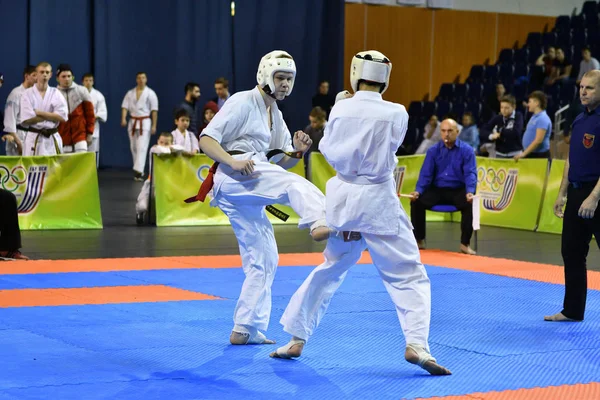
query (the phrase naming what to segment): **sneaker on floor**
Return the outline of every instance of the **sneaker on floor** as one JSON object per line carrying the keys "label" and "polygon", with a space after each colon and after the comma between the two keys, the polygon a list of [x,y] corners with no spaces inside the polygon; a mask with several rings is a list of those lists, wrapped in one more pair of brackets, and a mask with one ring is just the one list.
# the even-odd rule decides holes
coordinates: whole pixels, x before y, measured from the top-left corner
{"label": "sneaker on floor", "polygon": [[145,223],[145,213],[141,212],[136,214],[136,222],[138,226],[144,225]]}
{"label": "sneaker on floor", "polygon": [[21,252],[17,250],[15,251],[0,251],[0,260],[9,261],[24,261],[29,260],[29,258],[21,253]]}

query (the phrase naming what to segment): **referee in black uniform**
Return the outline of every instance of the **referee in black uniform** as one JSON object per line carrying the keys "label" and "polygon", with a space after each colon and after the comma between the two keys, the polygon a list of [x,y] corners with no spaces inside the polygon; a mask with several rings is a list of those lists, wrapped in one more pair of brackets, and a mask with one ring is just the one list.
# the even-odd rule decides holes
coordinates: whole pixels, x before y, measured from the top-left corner
{"label": "referee in black uniform", "polygon": [[563,223],[561,251],[564,263],[565,283],[565,292],[563,310],[559,313],[543,318],[547,321],[580,321],[584,319],[587,291],[587,277],[586,260],[592,235],[595,235],[597,244],[600,248],[600,213],[597,208],[600,197],[600,70],[591,70],[584,75],[580,84],[580,99],[585,110],[573,121],[569,155],[565,168],[558,197],[554,206],[555,215],[564,219]]}

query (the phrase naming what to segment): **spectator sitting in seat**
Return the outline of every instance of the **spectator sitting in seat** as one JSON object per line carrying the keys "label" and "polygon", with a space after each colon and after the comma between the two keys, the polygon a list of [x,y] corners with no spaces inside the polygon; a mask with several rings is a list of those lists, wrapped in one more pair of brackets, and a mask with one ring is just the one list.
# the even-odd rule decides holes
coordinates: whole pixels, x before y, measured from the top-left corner
{"label": "spectator sitting in seat", "polygon": [[598,60],[592,56],[591,49],[587,46],[582,49],[582,59],[580,63],[578,76],[576,82],[578,87],[584,74],[592,70],[600,70],[600,64]]}
{"label": "spectator sitting in seat", "polygon": [[441,140],[428,150],[419,177],[415,191],[411,193],[411,218],[414,229],[414,234],[420,248],[424,250],[426,237],[425,222],[426,210],[441,204],[454,206],[461,211],[461,241],[460,252],[472,255],[476,253],[470,247],[470,242],[473,231],[472,224],[472,202],[477,183],[477,172],[475,155],[472,148],[458,138],[458,125],[454,120],[446,119],[440,124]]}
{"label": "spectator sitting in seat", "polygon": [[473,148],[476,153],[478,152],[479,144],[479,132],[477,126],[475,125],[473,115],[469,112],[465,112],[462,119],[463,124],[463,128],[459,135],[459,139],[463,142],[469,145]]}
{"label": "spectator sitting in seat", "polygon": [[496,116],[486,123],[482,128],[490,142],[495,144],[494,154],[490,151],[490,157],[507,158],[512,158],[522,151],[522,138],[524,123],[523,116],[521,112],[516,111],[516,99],[511,95],[506,95],[501,100],[500,114]]}
{"label": "spectator sitting in seat", "polygon": [[565,57],[564,49],[558,48],[556,52],[556,59],[554,60],[551,77],[547,81],[547,85],[553,85],[555,82],[568,81],[571,73],[572,67],[572,62]]}
{"label": "spectator sitting in seat", "polygon": [[438,127],[439,125],[438,117],[436,115],[432,115],[427,123],[424,128],[423,139],[416,151],[415,154],[425,154],[430,147],[437,143],[440,139]]}
{"label": "spectator sitting in seat", "polygon": [[542,87],[545,82],[551,77],[553,65],[556,58],[556,49],[551,46],[547,48],[546,52],[540,55],[536,61],[534,69],[532,71],[532,77],[531,81],[532,85],[535,89]]}

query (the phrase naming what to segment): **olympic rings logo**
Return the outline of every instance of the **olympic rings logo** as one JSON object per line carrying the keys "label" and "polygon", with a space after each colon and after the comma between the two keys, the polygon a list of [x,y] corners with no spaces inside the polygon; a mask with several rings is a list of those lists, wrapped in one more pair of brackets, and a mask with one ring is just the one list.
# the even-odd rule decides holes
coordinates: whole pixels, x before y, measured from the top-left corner
{"label": "olympic rings logo", "polygon": [[27,173],[26,169],[22,166],[17,166],[10,170],[6,167],[4,165],[0,165],[0,187],[5,190],[12,192],[14,192],[18,189],[20,185],[27,183]]}
{"label": "olympic rings logo", "polygon": [[498,192],[504,185],[506,181],[507,177],[507,173],[505,169],[494,170],[493,168],[488,168],[487,170],[483,167],[479,167],[477,171],[477,179],[478,183],[482,184],[486,189],[489,189],[494,192]]}
{"label": "olympic rings logo", "polygon": [[207,165],[203,165],[199,167],[197,171],[197,177],[200,182],[203,182],[208,174],[208,172],[203,176],[203,171],[205,170],[209,170],[210,168],[211,167]]}

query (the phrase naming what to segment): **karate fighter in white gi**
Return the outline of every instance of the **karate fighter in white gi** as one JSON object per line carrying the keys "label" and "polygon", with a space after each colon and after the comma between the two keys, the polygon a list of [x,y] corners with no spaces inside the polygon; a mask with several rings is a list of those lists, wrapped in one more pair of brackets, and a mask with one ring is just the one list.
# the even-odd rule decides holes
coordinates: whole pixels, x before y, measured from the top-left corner
{"label": "karate fighter in white gi", "polygon": [[95,126],[91,144],[88,145],[88,152],[94,152],[96,155],[96,160],[97,168],[99,163],[100,136],[100,122],[106,123],[107,119],[107,108],[105,98],[101,92],[94,88],[94,75],[90,73],[86,73],[83,77],[82,82],[83,86],[86,87],[90,94],[94,110],[95,120]]}
{"label": "karate fighter in white gi", "polygon": [[[150,135],[156,134],[158,110],[158,99],[156,93],[147,86],[147,75],[143,72],[139,72],[136,76],[137,87],[130,90],[126,93],[122,103],[121,125],[127,128],[133,160],[134,179],[137,181],[143,181],[143,177],[150,140]],[[129,112],[130,119],[128,124],[126,117]]]}
{"label": "karate fighter in white gi", "polygon": [[22,130],[26,131],[23,156],[46,155],[62,154],[62,140],[57,128],[60,123],[68,120],[68,107],[64,97],[55,87],[49,87],[48,83],[52,75],[52,66],[46,62],[42,62],[36,67],[37,81],[34,86],[24,91],[21,97],[20,108]]}
{"label": "karate fighter in white gi", "polygon": [[364,250],[368,249],[373,261],[395,306],[406,341],[405,359],[434,375],[447,375],[451,372],[438,364],[430,354],[428,341],[431,309],[430,282],[420,258],[419,250],[413,235],[410,221],[399,201],[393,174],[397,164],[396,151],[403,141],[407,129],[408,115],[404,106],[383,100],[381,95],[388,87],[392,65],[388,58],[378,51],[364,51],[354,56],[351,66],[351,84],[355,94],[338,102],[332,109],[319,149],[338,174],[327,182],[327,224],[336,230],[360,232],[362,238],[358,241],[344,244],[352,263],[336,263],[336,256],[325,252],[326,261],[313,270],[293,296],[281,319],[284,330],[293,336],[290,342],[273,353],[271,357],[284,358],[299,357],[307,340],[311,337],[324,314],[335,292],[343,281],[349,268],[357,262]]}
{"label": "karate fighter in white gi", "polygon": [[20,129],[19,125],[21,121],[20,116],[20,102],[22,94],[26,89],[30,88],[36,83],[37,75],[35,66],[29,66],[24,69],[23,74],[24,79],[22,84],[12,90],[9,95],[5,106],[4,117],[4,130],[7,134],[2,137],[2,141],[6,141],[6,156],[18,156],[23,154],[23,148],[26,132]]}
{"label": "karate fighter in white gi", "polygon": [[[271,311],[271,288],[278,263],[278,251],[272,226],[265,212],[265,207],[274,204],[290,205],[299,216],[299,229],[309,228],[313,239],[319,241],[329,239],[327,248],[355,237],[347,233],[332,234],[325,221],[325,197],[318,188],[304,178],[284,170],[295,165],[313,143],[303,131],[295,132],[293,140],[275,101],[281,101],[292,92],[296,71],[294,60],[285,51],[273,51],[261,59],[257,75],[258,86],[251,90],[237,93],[231,96],[201,134],[200,148],[216,162],[197,195],[185,201],[203,201],[212,185],[213,198],[211,204],[219,207],[228,217],[238,241],[245,278],[234,314],[234,326],[230,338],[231,344],[274,344],[261,332],[267,329]],[[270,163],[266,154],[271,150],[282,150],[294,156],[284,155],[277,160],[277,164]]]}

